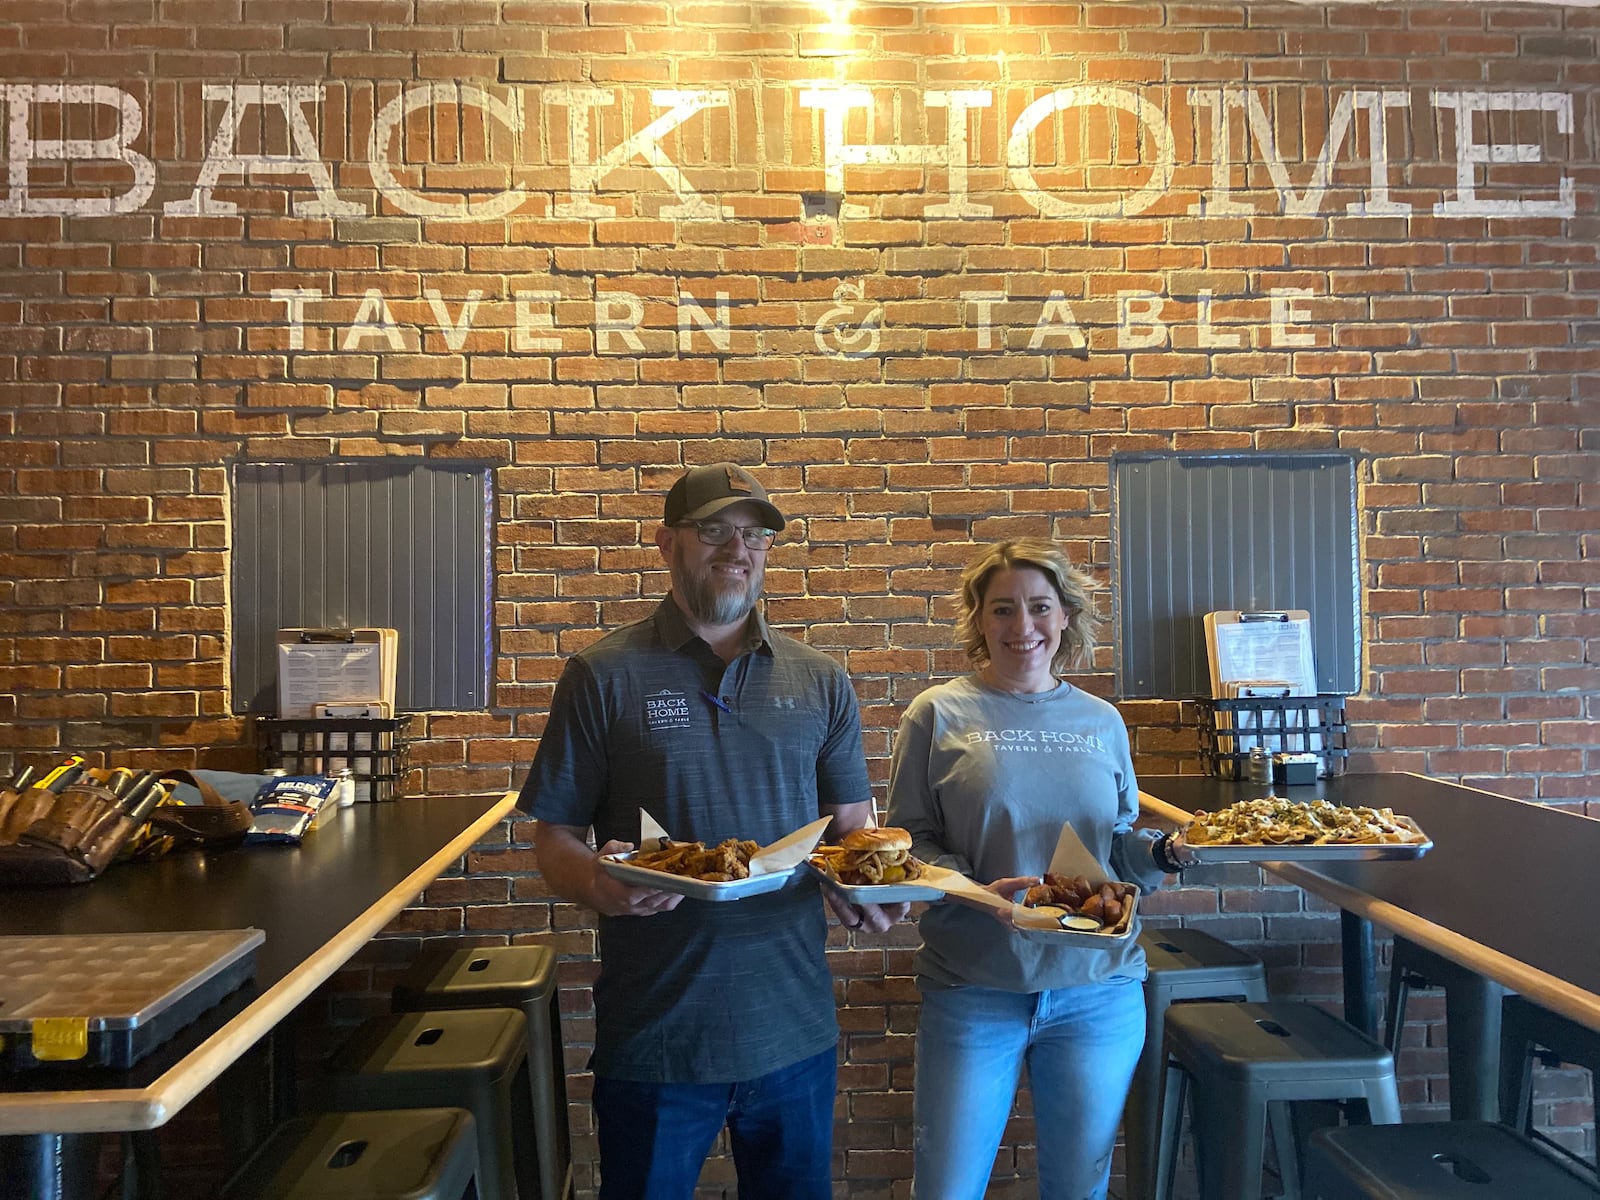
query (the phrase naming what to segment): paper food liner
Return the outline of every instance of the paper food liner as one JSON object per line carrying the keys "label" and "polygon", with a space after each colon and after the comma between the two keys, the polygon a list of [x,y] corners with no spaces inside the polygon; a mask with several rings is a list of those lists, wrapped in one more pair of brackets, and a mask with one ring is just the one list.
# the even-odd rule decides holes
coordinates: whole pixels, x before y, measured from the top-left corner
{"label": "paper food liner", "polygon": [[[789,871],[808,858],[820,840],[831,821],[831,817],[822,817],[766,846],[760,848],[750,857],[749,868],[751,877]],[[670,837],[645,809],[640,808],[640,850],[660,849]]]}
{"label": "paper food liner", "polygon": [[[1011,922],[1016,927],[1061,931],[1058,920],[1035,909],[1008,901],[989,892],[974,881],[956,872],[929,868],[920,881],[943,891],[951,898],[1009,914]],[[1070,877],[1082,875],[1097,883],[1106,882],[1106,872],[1082,842],[1069,822],[1063,826],[1046,872]]]}

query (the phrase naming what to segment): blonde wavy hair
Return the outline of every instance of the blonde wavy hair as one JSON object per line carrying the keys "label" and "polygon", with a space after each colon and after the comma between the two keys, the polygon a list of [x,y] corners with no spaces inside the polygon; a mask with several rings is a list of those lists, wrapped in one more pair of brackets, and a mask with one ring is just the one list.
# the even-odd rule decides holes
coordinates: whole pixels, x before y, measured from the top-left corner
{"label": "blonde wavy hair", "polygon": [[1039,571],[1051,584],[1068,616],[1056,655],[1052,658],[1052,671],[1057,673],[1089,662],[1101,620],[1091,597],[1097,585],[1090,574],[1073,565],[1057,544],[1037,537],[1002,541],[989,547],[964,569],[957,598],[959,607],[957,635],[970,661],[979,667],[991,659],[982,628],[982,612],[985,592],[993,576],[1002,569],[1030,568]]}

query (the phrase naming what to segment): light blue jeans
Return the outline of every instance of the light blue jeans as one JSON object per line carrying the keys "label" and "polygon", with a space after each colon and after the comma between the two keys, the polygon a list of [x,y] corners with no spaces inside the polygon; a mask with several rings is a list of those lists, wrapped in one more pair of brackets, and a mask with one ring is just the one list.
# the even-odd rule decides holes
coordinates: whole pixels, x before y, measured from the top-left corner
{"label": "light blue jeans", "polygon": [[1131,1077],[1144,1042],[1144,991],[1139,981],[1119,976],[1098,984],[1036,993],[1013,993],[977,987],[923,991],[915,1054],[913,1197],[917,1200],[983,1200],[1025,1062],[1028,1070],[1035,1118],[1041,1200],[1102,1200],[1106,1195],[1115,1140]]}

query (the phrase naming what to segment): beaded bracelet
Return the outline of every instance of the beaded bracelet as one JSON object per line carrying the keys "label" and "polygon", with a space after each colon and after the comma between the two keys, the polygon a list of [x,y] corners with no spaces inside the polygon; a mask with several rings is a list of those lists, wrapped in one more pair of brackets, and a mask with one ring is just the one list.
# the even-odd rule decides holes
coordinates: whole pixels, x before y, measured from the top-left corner
{"label": "beaded bracelet", "polygon": [[1163,834],[1152,843],[1152,857],[1158,867],[1167,874],[1177,874],[1183,871],[1187,865],[1175,859],[1170,849],[1170,843],[1173,836],[1170,832]]}

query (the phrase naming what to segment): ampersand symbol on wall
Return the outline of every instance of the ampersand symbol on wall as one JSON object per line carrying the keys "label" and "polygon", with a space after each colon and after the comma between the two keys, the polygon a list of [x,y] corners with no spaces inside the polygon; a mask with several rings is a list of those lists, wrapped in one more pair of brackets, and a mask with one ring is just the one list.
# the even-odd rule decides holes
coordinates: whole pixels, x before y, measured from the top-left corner
{"label": "ampersand symbol on wall", "polygon": [[862,320],[856,321],[856,309],[863,299],[863,289],[860,283],[846,281],[839,285],[834,292],[835,307],[828,309],[818,320],[814,329],[814,339],[819,352],[845,358],[865,356],[877,352],[880,342],[881,307],[873,303]]}

